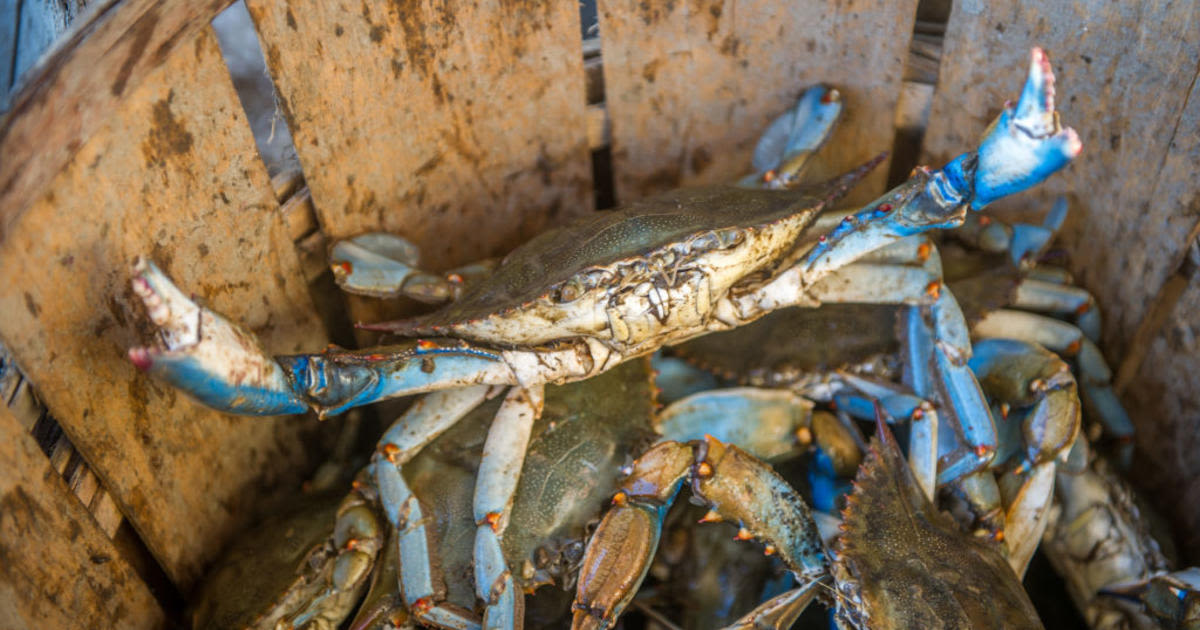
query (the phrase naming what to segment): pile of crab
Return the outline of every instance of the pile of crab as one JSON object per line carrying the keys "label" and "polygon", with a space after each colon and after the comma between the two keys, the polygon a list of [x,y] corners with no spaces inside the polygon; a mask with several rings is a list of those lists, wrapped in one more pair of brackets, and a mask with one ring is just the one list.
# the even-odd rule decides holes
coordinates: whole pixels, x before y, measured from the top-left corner
{"label": "pile of crab", "polygon": [[[347,292],[447,302],[428,316],[365,326],[394,334],[394,346],[268,357],[249,333],[190,300],[148,260],[137,260],[133,283],[160,335],[153,346],[129,351],[137,366],[215,408],[241,414],[337,413],[385,399],[423,393],[387,430],[350,485],[240,539],[205,584],[194,613],[197,627],[336,628],[612,627],[629,607],[663,627],[789,628],[815,598],[841,628],[1042,628],[1020,580],[1041,540],[1092,627],[1195,627],[1200,610],[1196,571],[1173,572],[1126,488],[1112,472],[1126,462],[1132,423],[1109,388],[1111,374],[1096,344],[1100,317],[1092,299],[1063,271],[1040,262],[1067,210],[1060,201],[1041,225],[1007,225],[976,213],[994,200],[1033,186],[1070,162],[1082,148],[1074,131],[1059,127],[1050,62],[1037,48],[1020,100],[1003,111],[978,145],[938,170],[916,169],[909,180],[861,209],[842,209],[836,202],[873,164],[823,183],[804,176],[844,106],[835,90],[815,86],[767,129],[754,154],[755,173],[729,185],[679,190],[587,217],[539,236],[498,261],[440,275],[418,270],[416,248],[396,235],[368,234],[333,245],[330,264]],[[1080,429],[1083,411],[1110,452],[1113,465],[1091,453]],[[695,505],[671,507],[685,485]]]}

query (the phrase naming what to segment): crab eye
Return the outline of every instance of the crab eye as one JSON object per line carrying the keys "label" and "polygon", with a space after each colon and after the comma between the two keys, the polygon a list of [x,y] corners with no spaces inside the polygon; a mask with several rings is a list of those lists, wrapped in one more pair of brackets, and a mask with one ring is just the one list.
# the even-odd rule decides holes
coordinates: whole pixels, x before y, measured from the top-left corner
{"label": "crab eye", "polygon": [[717,237],[723,248],[728,248],[736,245],[742,242],[745,236],[741,230],[730,228],[717,231]]}
{"label": "crab eye", "polygon": [[564,284],[559,290],[558,295],[558,302],[563,303],[568,303],[577,299],[584,292],[578,281],[574,279]]}
{"label": "crab eye", "polygon": [[692,242],[693,250],[699,252],[705,252],[717,248],[720,244],[719,236],[712,232],[708,232],[698,236]]}

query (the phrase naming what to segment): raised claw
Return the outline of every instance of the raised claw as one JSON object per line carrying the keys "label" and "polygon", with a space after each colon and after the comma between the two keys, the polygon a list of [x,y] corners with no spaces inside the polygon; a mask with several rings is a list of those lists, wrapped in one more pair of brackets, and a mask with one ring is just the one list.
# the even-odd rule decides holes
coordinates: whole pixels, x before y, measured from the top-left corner
{"label": "raised claw", "polygon": [[1015,107],[1007,107],[987,131],[978,151],[978,162],[974,180],[974,197],[970,205],[973,210],[979,210],[996,199],[1029,188],[1064,166],[1082,150],[1082,144],[1074,129],[1061,127],[1054,106],[1054,75],[1047,56],[1041,48],[1033,48],[1031,55],[1031,67],[1019,101]]}
{"label": "raised claw", "polygon": [[137,257],[134,266],[133,291],[142,299],[151,320],[158,328],[160,345],[130,348],[128,357],[140,369],[163,379],[207,405],[236,413],[260,415],[273,415],[303,413],[309,407],[293,391],[283,369],[260,348],[253,335],[206,308],[199,306],[178,289],[154,263],[143,257]]}

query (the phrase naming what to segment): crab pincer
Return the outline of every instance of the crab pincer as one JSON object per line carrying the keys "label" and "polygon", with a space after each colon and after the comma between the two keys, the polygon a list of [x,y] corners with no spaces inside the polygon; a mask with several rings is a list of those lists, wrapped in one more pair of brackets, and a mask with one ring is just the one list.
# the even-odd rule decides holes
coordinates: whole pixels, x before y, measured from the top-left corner
{"label": "crab pincer", "polygon": [[739,525],[736,536],[740,540],[762,539],[766,544],[765,552],[778,555],[801,580],[818,579],[828,570],[822,543],[810,510],[796,492],[766,464],[736,446],[725,444],[710,436],[690,443],[662,442],[634,462],[631,473],[614,496],[613,505],[600,524],[585,555],[578,583],[573,628],[609,628],[636,593],[658,544],[663,518],[686,480],[695,496],[709,504],[712,510],[705,522],[730,521]]}

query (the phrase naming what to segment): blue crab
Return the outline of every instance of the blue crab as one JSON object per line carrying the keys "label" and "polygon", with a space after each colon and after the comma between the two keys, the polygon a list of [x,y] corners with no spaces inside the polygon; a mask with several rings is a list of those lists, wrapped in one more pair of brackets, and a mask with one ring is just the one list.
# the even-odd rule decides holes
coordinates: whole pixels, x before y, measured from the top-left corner
{"label": "blue crab", "polygon": [[[476,596],[488,604],[484,624],[492,628],[518,625],[519,594],[503,556],[502,543],[531,427],[541,411],[544,385],[592,378],[627,360],[697,336],[742,325],[779,308],[845,301],[928,304],[933,316],[932,366],[967,440],[941,473],[955,479],[985,467],[995,450],[995,430],[983,396],[966,363],[971,351],[962,315],[949,292],[924,268],[855,263],[872,251],[927,229],[960,226],[969,211],[1038,183],[1068,163],[1082,148],[1075,131],[1060,127],[1054,107],[1054,78],[1044,52],[1034,49],[1029,75],[1018,104],[1005,108],[974,151],[962,154],[938,171],[919,169],[908,181],[826,231],[816,219],[866,168],[819,185],[787,190],[755,190],[725,186],[676,191],[547,232],[513,251],[489,276],[466,287],[459,298],[434,313],[416,319],[371,326],[411,338],[392,346],[353,351],[332,348],[320,354],[268,357],[251,336],[217,314],[196,305],[148,260],[137,260],[133,285],[158,329],[160,345],[130,350],[132,362],[214,408],[247,415],[299,413],[313,408],[323,417],[386,398],[434,391],[436,413],[410,415],[380,443],[373,470],[388,522],[398,527],[411,494],[401,469],[421,448],[485,398],[489,386],[512,386],[488,431],[474,499]],[[349,260],[348,276],[380,260]],[[400,290],[410,274],[403,270],[388,280]]]}
{"label": "blue crab", "polygon": [[1142,502],[1108,459],[1091,451],[1086,440],[1081,440],[1075,457],[1086,462],[1082,470],[1058,471],[1054,501],[1042,547],[1047,558],[1065,581],[1068,593],[1092,630],[1169,628],[1183,630],[1200,628],[1200,570],[1196,567],[1173,571],[1171,555],[1160,544],[1164,533],[1154,522],[1150,508]]}

